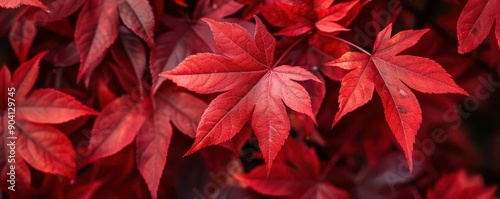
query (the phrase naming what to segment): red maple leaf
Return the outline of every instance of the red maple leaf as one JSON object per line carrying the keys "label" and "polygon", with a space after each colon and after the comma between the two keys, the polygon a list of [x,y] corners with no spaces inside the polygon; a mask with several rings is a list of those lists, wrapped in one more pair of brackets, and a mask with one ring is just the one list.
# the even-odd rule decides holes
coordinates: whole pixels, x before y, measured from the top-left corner
{"label": "red maple leaf", "polygon": [[490,32],[494,22],[496,19],[496,27],[495,32],[497,40],[497,45],[500,46],[500,0],[469,0],[462,11],[458,19],[457,26],[457,31],[459,44],[458,51],[461,55],[469,52],[473,50],[479,46]]}
{"label": "red maple leaf", "polygon": [[372,54],[365,51],[364,53],[352,52],[346,53],[341,57],[325,65],[336,66],[351,71],[343,77],[339,97],[339,110],[336,115],[332,126],[336,124],[343,116],[363,105],[372,99],[373,92],[375,89],[382,99],[385,112],[385,117],[399,144],[405,153],[410,169],[412,168],[412,154],[415,137],[422,121],[421,109],[416,97],[408,87],[424,93],[456,93],[468,95],[465,91],[456,84],[448,73],[435,61],[421,57],[406,55],[396,55],[404,50],[416,44],[419,39],[429,30],[411,30],[403,31],[391,37],[392,25],[391,23],[377,35]]}
{"label": "red maple leaf", "polygon": [[278,35],[297,36],[306,33],[316,28],[321,31],[329,33],[349,30],[338,22],[347,16],[349,12],[359,1],[357,0],[349,2],[344,2],[333,5],[334,0],[294,0],[285,2],[277,1],[272,4],[266,5],[261,8],[261,12],[263,15],[272,25],[285,28],[274,34]]}
{"label": "red maple leaf", "polygon": [[259,193],[270,196],[278,196],[290,198],[348,198],[347,192],[328,183],[322,179],[321,170],[321,163],[316,154],[315,149],[309,149],[305,144],[293,139],[288,139],[283,149],[278,156],[268,177],[265,166],[260,166],[255,168],[248,174],[240,174],[235,177]]}
{"label": "red maple leaf", "polygon": [[[26,162],[34,168],[43,172],[62,175],[72,179],[76,178],[76,156],[72,145],[70,141],[63,132],[49,125],[63,123],[85,115],[95,115],[97,112],[83,105],[71,96],[53,89],[40,89],[29,93],[35,83],[39,70],[39,62],[46,53],[40,53],[30,60],[20,65],[11,79],[11,73],[7,67],[2,67],[0,74],[2,81],[0,87],[2,90],[2,100],[0,120],[2,125],[0,131],[2,144],[0,166],[3,172],[8,167],[7,158],[10,154],[10,149],[7,145],[10,141],[15,141],[16,149],[16,167],[21,174],[28,185],[30,181],[29,176],[29,170],[25,163]],[[9,131],[13,128],[8,126],[10,120],[15,120],[14,131]],[[13,102],[14,105],[7,107],[7,102]],[[8,137],[17,136],[17,139],[13,140]],[[15,88],[14,92],[11,91],[11,87]],[[15,115],[8,113],[15,112]]]}
{"label": "red maple leaf", "polygon": [[191,137],[195,137],[196,128],[202,113],[206,106],[204,102],[185,92],[166,87],[162,87],[159,91],[153,95],[144,95],[133,93],[121,97],[108,104],[97,118],[91,132],[92,136],[90,140],[89,150],[89,154],[86,162],[91,162],[115,154],[130,144],[135,140],[137,149],[136,153],[137,157],[137,166],[147,184],[153,198],[157,197],[158,186],[166,163],[168,150],[173,132],[173,128],[170,123],[171,122],[183,133]]}
{"label": "red maple leaf", "polygon": [[427,199],[452,198],[484,199],[489,198],[495,198],[495,193],[497,188],[495,186],[487,187],[484,186],[482,177],[479,175],[471,175],[467,174],[465,170],[460,170],[453,173],[447,175],[443,175],[437,182],[433,188],[427,191]]}
{"label": "red maple leaf", "polygon": [[303,68],[284,65],[276,67],[274,60],[275,39],[265,28],[260,19],[256,18],[256,27],[254,39],[246,29],[239,25],[232,23],[218,22],[208,19],[202,19],[208,23],[213,32],[216,43],[223,55],[207,53],[201,53],[189,56],[174,69],[163,73],[161,75],[190,90],[200,93],[211,93],[224,92],[213,100],[205,111],[198,127],[195,142],[187,154],[191,154],[205,146],[218,144],[228,140],[237,134],[245,123],[251,118],[251,125],[258,139],[260,148],[269,169],[271,168],[272,162],[288,136],[290,129],[290,122],[286,111],[285,104],[293,110],[307,115],[315,121],[311,106],[311,100],[307,92],[297,81],[313,80],[319,82],[318,78]]}

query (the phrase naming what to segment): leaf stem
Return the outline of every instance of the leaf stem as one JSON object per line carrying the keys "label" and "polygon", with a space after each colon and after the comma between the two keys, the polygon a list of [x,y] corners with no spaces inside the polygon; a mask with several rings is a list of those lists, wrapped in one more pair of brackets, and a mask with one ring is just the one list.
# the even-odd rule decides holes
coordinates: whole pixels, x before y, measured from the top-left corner
{"label": "leaf stem", "polygon": [[326,34],[321,34],[321,35],[334,39],[338,40],[347,44],[359,50],[368,55],[370,55],[372,54],[362,48],[348,41],[338,37]]}
{"label": "leaf stem", "polygon": [[309,35],[310,34],[305,33],[307,34],[305,34],[297,40],[290,46],[288,48],[275,63],[272,68],[276,67],[278,64],[290,50],[294,47],[301,41]]}

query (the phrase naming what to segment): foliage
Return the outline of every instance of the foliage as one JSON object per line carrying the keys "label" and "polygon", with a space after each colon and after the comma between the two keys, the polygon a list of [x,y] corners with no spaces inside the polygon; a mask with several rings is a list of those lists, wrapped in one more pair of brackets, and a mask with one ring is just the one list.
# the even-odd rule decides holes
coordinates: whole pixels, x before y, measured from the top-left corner
{"label": "foliage", "polygon": [[[0,158],[2,189],[8,198],[102,198],[112,196],[122,198],[457,198],[494,198],[500,178],[500,131],[498,110],[500,61],[500,0],[437,1],[415,0],[159,0],[0,0],[1,69],[0,74],[1,105],[0,126],[2,154]],[[7,125],[14,118],[9,108],[15,105],[15,125]],[[16,135],[15,150],[9,145],[12,134]],[[11,180],[10,170],[15,170],[15,190]]]}

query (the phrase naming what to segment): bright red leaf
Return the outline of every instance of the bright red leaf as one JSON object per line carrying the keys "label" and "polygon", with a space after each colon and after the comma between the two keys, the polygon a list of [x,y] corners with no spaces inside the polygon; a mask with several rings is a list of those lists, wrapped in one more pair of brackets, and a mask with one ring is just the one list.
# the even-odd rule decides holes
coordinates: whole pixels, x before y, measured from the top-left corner
{"label": "bright red leaf", "polygon": [[290,128],[290,123],[286,111],[285,104],[293,110],[307,115],[314,120],[314,115],[312,111],[310,98],[307,92],[297,81],[313,80],[319,82],[321,81],[304,69],[285,65],[273,67],[274,57],[275,39],[265,28],[259,18],[255,18],[257,22],[254,38],[248,33],[246,29],[236,24],[230,23],[218,22],[208,19],[204,19],[212,29],[216,43],[224,55],[204,53],[189,56],[174,69],[161,75],[188,89],[200,93],[207,93],[224,92],[212,101],[202,117],[197,130],[196,140],[188,154],[192,153],[206,146],[218,144],[228,140],[238,133],[243,125],[251,118],[251,125],[259,141],[259,145],[269,169],[273,160],[288,136]]}
{"label": "bright red leaf", "polygon": [[458,51],[459,53],[464,54],[469,52],[473,50],[479,46],[490,32],[495,20],[496,22],[496,28],[494,31],[498,40],[497,44],[500,48],[500,0],[469,0],[462,11],[458,19],[457,26],[457,31],[459,44]]}
{"label": "bright red leaf", "polygon": [[[25,161],[34,168],[43,172],[62,175],[72,179],[76,177],[76,166],[75,153],[72,145],[69,139],[59,130],[47,124],[56,124],[66,122],[85,115],[95,115],[97,112],[83,105],[71,96],[53,89],[40,89],[29,93],[37,78],[39,70],[39,62],[46,53],[40,53],[30,60],[22,64],[14,73],[12,80],[10,82],[10,71],[4,66],[1,71],[3,79],[2,85],[2,90],[7,91],[7,88],[12,86],[16,89],[15,96],[15,134],[10,134],[6,125],[2,125],[1,134],[5,141],[10,140],[6,137],[17,135],[16,145],[20,159],[16,163],[22,167]],[[7,107],[2,106],[2,113],[1,118],[2,124],[6,124],[9,117]],[[9,151],[7,144],[2,144],[3,153],[7,155]],[[9,165],[3,159],[1,168],[4,168]],[[24,173],[23,176],[27,174],[27,182],[29,185],[29,173]],[[8,96],[4,95],[2,101],[6,102]],[[20,171],[29,172],[29,170],[23,169]]]}
{"label": "bright red leaf", "polygon": [[348,113],[367,103],[371,99],[375,89],[382,99],[386,119],[399,144],[405,153],[410,168],[412,168],[412,153],[416,135],[422,121],[421,109],[416,97],[408,87],[424,93],[455,93],[467,95],[469,94],[458,86],[451,77],[439,64],[432,60],[421,57],[397,54],[416,44],[421,37],[425,34],[428,30],[411,30],[403,31],[391,37],[392,25],[391,23],[377,35],[372,54],[368,53],[349,52],[337,59],[326,64],[339,67],[351,71],[343,77],[339,97],[339,110],[336,115],[333,124],[334,125],[344,116]]}

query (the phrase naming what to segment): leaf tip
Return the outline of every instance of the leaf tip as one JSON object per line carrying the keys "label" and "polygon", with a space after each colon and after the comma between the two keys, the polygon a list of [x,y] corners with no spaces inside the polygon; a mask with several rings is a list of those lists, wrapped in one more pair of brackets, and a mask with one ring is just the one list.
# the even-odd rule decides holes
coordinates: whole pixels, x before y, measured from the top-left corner
{"label": "leaf tip", "polygon": [[408,160],[407,165],[408,163],[410,174],[413,170],[413,162],[411,157],[409,158],[408,158],[407,162]]}
{"label": "leaf tip", "polygon": [[339,111],[335,116],[333,123],[332,121],[331,129],[333,129],[335,127],[342,117],[343,116],[339,116]]}
{"label": "leaf tip", "polygon": [[166,77],[170,76],[170,72],[168,71],[164,71],[166,72],[162,72],[158,74],[158,76],[168,78]]}
{"label": "leaf tip", "polygon": [[253,17],[256,22],[256,24],[264,25],[263,24],[263,23],[261,19],[256,15],[253,15]]}
{"label": "leaf tip", "polygon": [[216,23],[216,21],[212,19],[204,17],[200,19],[209,25],[212,25],[210,24]]}
{"label": "leaf tip", "polygon": [[88,115],[98,115],[100,112],[91,108],[89,108],[88,113]]}
{"label": "leaf tip", "polygon": [[459,41],[458,49],[458,53],[462,55],[464,55],[468,53],[469,52],[471,51],[468,51],[468,50],[464,48],[462,44],[461,45]]}
{"label": "leaf tip", "polygon": [[183,156],[184,157],[186,157],[200,150],[201,149],[200,144],[200,143],[195,140],[195,144],[194,142],[192,146]]}
{"label": "leaf tip", "polygon": [[460,87],[460,92],[457,94],[462,94],[468,97],[472,95],[471,94],[465,90],[461,88]]}

